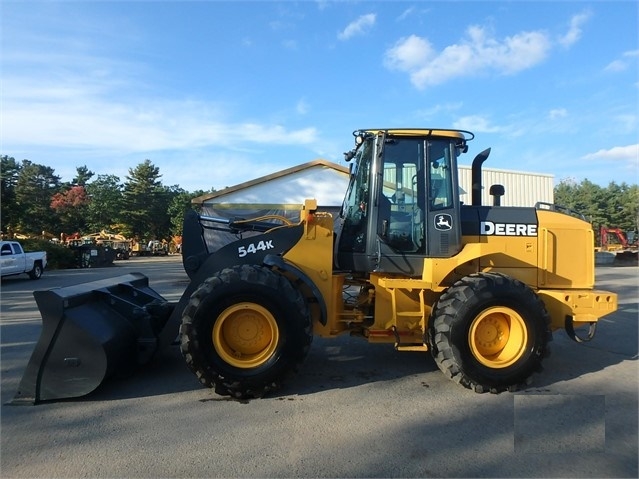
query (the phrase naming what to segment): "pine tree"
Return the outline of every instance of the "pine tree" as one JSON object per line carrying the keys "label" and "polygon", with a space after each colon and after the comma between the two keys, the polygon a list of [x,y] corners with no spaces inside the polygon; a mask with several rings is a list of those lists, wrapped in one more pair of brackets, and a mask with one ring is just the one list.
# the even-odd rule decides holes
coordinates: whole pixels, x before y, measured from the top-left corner
{"label": "pine tree", "polygon": [[17,180],[15,190],[15,212],[17,216],[17,230],[24,233],[38,235],[45,231],[50,232],[56,229],[58,222],[50,207],[51,200],[54,194],[58,192],[60,187],[60,177],[54,174],[53,168],[33,163],[28,160],[23,160]]}
{"label": "pine tree", "polygon": [[0,158],[1,165],[0,168],[0,190],[1,194],[0,201],[1,210],[0,215],[0,221],[1,229],[4,234],[8,234],[11,230],[15,230],[17,223],[17,212],[15,212],[15,201],[17,181],[20,169],[20,165],[16,162],[14,158],[5,155]]}
{"label": "pine tree", "polygon": [[170,199],[170,192],[161,184],[159,169],[147,158],[144,162],[129,170],[129,174],[124,185],[124,205],[123,218],[130,228],[132,236],[140,240],[161,239],[168,236],[170,219],[167,211]]}

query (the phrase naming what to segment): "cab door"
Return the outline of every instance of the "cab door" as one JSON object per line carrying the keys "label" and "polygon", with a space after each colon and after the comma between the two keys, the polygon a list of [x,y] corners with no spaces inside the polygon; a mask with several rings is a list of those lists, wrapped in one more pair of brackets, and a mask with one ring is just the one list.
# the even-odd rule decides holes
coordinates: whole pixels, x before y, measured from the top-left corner
{"label": "cab door", "polygon": [[457,184],[456,158],[457,150],[455,142],[448,138],[428,137],[398,137],[386,138],[377,187],[379,202],[376,234],[377,242],[371,245],[379,259],[379,271],[416,276],[422,275],[424,257],[451,257],[461,250],[461,225],[459,221],[459,198]]}
{"label": "cab door", "polygon": [[6,275],[18,273],[23,272],[19,270],[19,266],[17,256],[13,252],[10,243],[3,243],[0,249],[0,267],[2,271],[2,275]]}
{"label": "cab door", "polygon": [[457,163],[458,150],[453,142],[445,140],[434,140],[428,139],[426,143],[426,153],[425,164],[427,189],[426,194],[426,239],[427,245],[426,256],[444,258],[454,256],[462,249],[459,193]]}

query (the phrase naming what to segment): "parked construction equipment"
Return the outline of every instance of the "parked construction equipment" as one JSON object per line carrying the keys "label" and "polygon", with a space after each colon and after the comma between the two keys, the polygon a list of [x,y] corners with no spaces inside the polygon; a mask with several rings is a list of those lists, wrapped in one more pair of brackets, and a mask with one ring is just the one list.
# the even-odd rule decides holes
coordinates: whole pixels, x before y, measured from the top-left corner
{"label": "parked construction equipment", "polygon": [[118,233],[113,233],[102,230],[99,232],[83,236],[82,239],[87,240],[105,248],[109,248],[115,251],[115,259],[129,259],[132,241],[128,239],[123,235]]}
{"label": "parked construction equipment", "polygon": [[620,228],[612,228],[601,225],[599,233],[600,246],[595,248],[595,253],[601,255],[606,254],[610,256],[610,264],[622,265],[625,264],[636,264],[639,260],[639,242],[634,232],[627,233]]}
{"label": "parked construction equipment", "polygon": [[[334,337],[344,334],[360,336],[372,343],[391,343],[400,351],[430,351],[438,367],[452,380],[477,392],[515,390],[540,370],[554,330],[564,329],[575,342],[592,340],[598,319],[617,310],[617,294],[595,289],[594,234],[589,223],[549,204],[526,208],[481,205],[481,166],[491,150],[480,152],[473,161],[472,205],[459,202],[457,161],[475,135],[467,131],[440,129],[366,129],[354,131],[356,147],[345,155],[352,162],[351,177],[336,229],[331,215],[318,210],[316,200],[305,201],[298,222],[271,216],[248,220],[207,217],[190,210],[184,217],[182,245],[183,265],[191,281],[177,304],[168,302],[149,287],[147,277],[137,273],[108,280],[33,293],[43,318],[43,330],[13,401],[34,403],[89,394],[109,376],[151,361],[157,351],[178,339],[184,358],[201,383],[234,398],[258,398],[280,387],[306,357],[314,335]],[[205,235],[220,229],[238,234],[238,240],[210,252]],[[501,196],[503,188],[492,189]]]}
{"label": "parked construction equipment", "polygon": [[169,254],[169,247],[167,242],[156,240],[152,240],[148,242],[142,241],[133,241],[131,251],[131,256],[165,256]]}

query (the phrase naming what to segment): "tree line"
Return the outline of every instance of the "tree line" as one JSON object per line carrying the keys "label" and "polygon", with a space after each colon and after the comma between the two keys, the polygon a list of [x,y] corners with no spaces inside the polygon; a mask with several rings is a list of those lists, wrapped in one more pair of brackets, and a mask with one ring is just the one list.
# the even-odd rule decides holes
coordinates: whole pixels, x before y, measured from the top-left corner
{"label": "tree line", "polygon": [[[74,233],[89,234],[104,230],[143,240],[154,239],[166,239],[181,234],[183,214],[191,205],[191,199],[216,190],[188,192],[177,185],[167,186],[162,183],[160,170],[148,159],[131,169],[123,182],[117,175],[96,174],[84,166],[77,167],[75,177],[69,182],[63,182],[53,168],[26,160],[18,161],[6,155],[1,157],[1,210],[0,225],[3,235],[20,233],[39,237],[45,232],[55,236]],[[597,232],[600,226],[617,227],[627,231],[639,231],[639,186],[612,182],[605,188],[586,180],[579,183],[568,179],[560,182],[554,189],[555,203],[571,209],[585,216]]]}
{"label": "tree line", "polygon": [[156,239],[168,239],[176,235],[181,235],[183,212],[190,207],[192,198],[206,194],[203,190],[188,192],[177,185],[167,186],[162,183],[160,170],[148,159],[129,170],[124,182],[117,175],[105,174],[96,174],[85,166],[76,167],[76,176],[69,182],[63,182],[51,167],[34,163],[28,160],[17,161],[12,157],[0,155],[1,206],[0,227],[4,236],[18,235],[60,237],[61,232],[67,235],[78,233],[84,235],[103,231],[121,234],[128,238],[141,240]]}
{"label": "tree line", "polygon": [[637,184],[630,185],[624,182],[620,184],[612,182],[606,187],[602,187],[593,183],[586,179],[579,183],[570,179],[563,179],[554,189],[554,203],[566,207],[583,215],[593,226],[597,235],[601,226],[612,228],[619,228],[626,232],[639,232],[639,188]]}

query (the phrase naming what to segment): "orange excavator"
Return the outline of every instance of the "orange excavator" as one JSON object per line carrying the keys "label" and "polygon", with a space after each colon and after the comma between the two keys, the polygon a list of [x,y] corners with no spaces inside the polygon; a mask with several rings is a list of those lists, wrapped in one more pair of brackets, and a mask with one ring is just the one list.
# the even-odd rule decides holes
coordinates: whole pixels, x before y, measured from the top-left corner
{"label": "orange excavator", "polygon": [[615,254],[615,262],[637,262],[639,259],[639,242],[636,234],[633,231],[630,235],[620,228],[612,228],[602,225],[600,228],[600,246],[599,251],[609,252]]}

